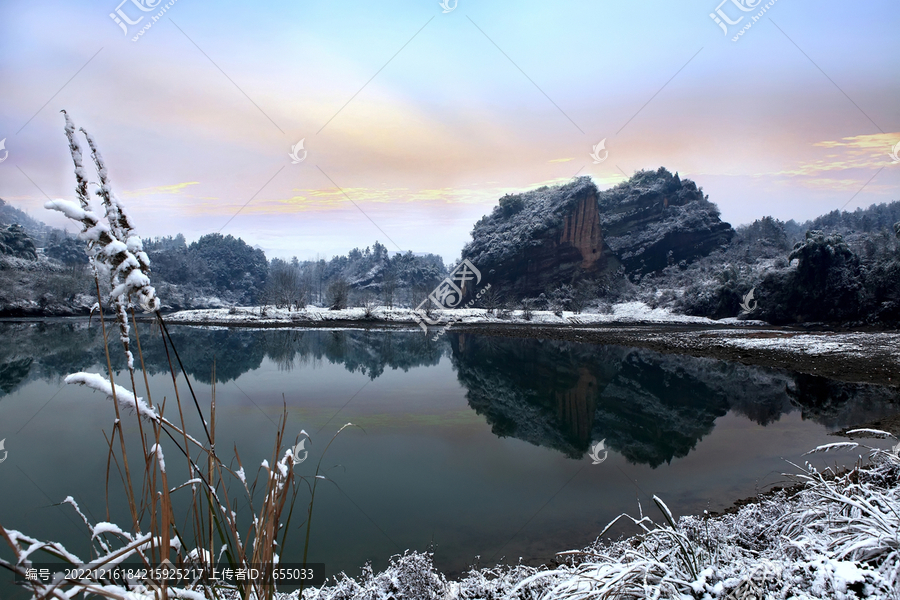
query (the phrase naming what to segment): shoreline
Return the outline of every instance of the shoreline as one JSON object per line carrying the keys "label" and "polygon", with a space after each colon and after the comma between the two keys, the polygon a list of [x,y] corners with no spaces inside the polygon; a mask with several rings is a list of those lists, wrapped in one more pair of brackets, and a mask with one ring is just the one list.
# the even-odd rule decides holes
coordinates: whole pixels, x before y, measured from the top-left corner
{"label": "shoreline", "polygon": [[[558,316],[546,311],[536,311],[534,320],[526,321],[516,311],[502,319],[479,309],[461,311],[428,328],[427,336],[432,339],[450,325],[449,332],[497,337],[558,340],[590,344],[643,348],[666,354],[677,354],[770,368],[783,369],[806,375],[859,384],[874,384],[900,389],[900,331],[870,328],[843,328],[821,324],[775,326],[759,321],[728,319],[720,321],[674,314],[644,306],[625,314],[568,313]],[[168,325],[245,329],[354,329],[421,332],[409,309],[377,310],[367,317],[363,309],[286,311],[270,309],[271,316],[260,317],[258,309],[241,308],[236,314],[226,309],[209,309],[163,313]],[[97,319],[98,315],[84,316],[38,316],[0,317],[0,321],[17,323]],[[149,315],[136,315],[139,322],[150,321]]]}
{"label": "shoreline", "polygon": [[460,332],[502,337],[545,338],[595,344],[644,348],[666,354],[677,354],[735,362],[747,365],[784,369],[808,375],[852,383],[881,385],[900,389],[900,334],[892,332],[870,332],[806,331],[772,326],[748,328],[647,325],[624,324],[616,327],[583,327],[573,328],[529,326],[526,332],[518,324],[504,327],[460,325],[455,328]]}
{"label": "shoreline", "polygon": [[[678,354],[735,362],[747,365],[784,369],[808,375],[853,383],[882,385],[900,389],[900,331],[868,327],[848,328],[821,323],[775,326],[759,321],[734,318],[715,320],[672,313],[664,309],[654,309],[638,301],[616,305],[609,314],[536,311],[526,320],[521,311],[510,311],[501,317],[479,309],[452,310],[435,316],[436,324],[428,328],[427,337],[441,335],[449,325],[449,332],[513,338],[541,338],[592,344],[644,348],[667,354]],[[260,316],[258,308],[212,309],[171,313],[166,319],[168,323],[196,326],[270,328],[351,328],[420,331],[415,314],[409,309],[346,309],[334,311],[310,307],[300,311],[269,309],[267,316]]]}

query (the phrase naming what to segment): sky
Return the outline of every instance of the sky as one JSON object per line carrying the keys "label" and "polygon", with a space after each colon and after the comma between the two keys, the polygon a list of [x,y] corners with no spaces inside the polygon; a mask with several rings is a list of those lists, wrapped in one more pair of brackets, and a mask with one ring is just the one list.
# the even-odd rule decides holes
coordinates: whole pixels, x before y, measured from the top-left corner
{"label": "sky", "polygon": [[896,50],[900,3],[886,1],[698,0],[667,1],[575,0],[566,2],[445,0],[385,1],[311,0],[204,3],[188,0],[84,0],[79,2],[2,0],[0,12],[0,198],[55,226],[66,226],[65,218],[42,208],[48,198],[74,199],[74,176],[60,109],[95,137],[106,160],[114,188],[145,238],[183,233],[190,240],[215,231],[240,237],[274,257],[325,258],[380,241],[391,250],[438,253],[449,262],[458,258],[475,222],[504,195],[588,175],[604,190],[640,170],[664,167],[696,182],[734,226],[768,215],[801,221],[835,210],[898,200],[900,136],[900,54]]}

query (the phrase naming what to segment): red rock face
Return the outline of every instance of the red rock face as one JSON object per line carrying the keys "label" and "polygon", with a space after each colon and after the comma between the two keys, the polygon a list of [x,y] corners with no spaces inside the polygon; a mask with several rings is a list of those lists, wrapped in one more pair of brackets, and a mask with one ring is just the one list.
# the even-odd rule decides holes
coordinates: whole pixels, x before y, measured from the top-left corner
{"label": "red rock face", "polygon": [[501,265],[495,272],[504,274],[499,278],[504,290],[518,296],[536,295],[544,291],[548,286],[554,287],[562,283],[573,283],[583,278],[597,276],[609,270],[617,268],[619,264],[615,256],[610,254],[609,249],[604,243],[596,195],[592,193],[583,197],[563,218],[559,227],[548,230],[543,239],[543,243],[526,248],[518,259]]}
{"label": "red rock face", "polygon": [[562,217],[559,225],[549,229],[541,236],[534,238],[535,243],[525,248],[514,258],[495,265],[488,265],[487,274],[492,284],[500,287],[504,295],[511,298],[532,297],[565,283],[572,284],[582,279],[600,276],[605,272],[615,270],[621,264],[604,243],[596,192],[591,192],[583,195]]}
{"label": "red rock face", "polygon": [[588,270],[603,256],[603,238],[600,223],[597,200],[595,195],[591,194],[580,201],[573,212],[564,219],[562,230],[558,243],[561,247],[567,244],[575,247],[580,253],[582,258],[581,268]]}
{"label": "red rock face", "polygon": [[655,272],[682,261],[688,262],[706,255],[729,242],[734,233],[730,225],[721,221],[717,209],[694,183],[661,169],[637,172],[630,180],[603,192],[587,177],[575,178],[572,182],[553,188],[544,187],[521,194],[504,196],[492,213],[475,224],[472,241],[462,251],[506,298],[534,297],[560,287],[612,276],[621,268],[628,275]]}

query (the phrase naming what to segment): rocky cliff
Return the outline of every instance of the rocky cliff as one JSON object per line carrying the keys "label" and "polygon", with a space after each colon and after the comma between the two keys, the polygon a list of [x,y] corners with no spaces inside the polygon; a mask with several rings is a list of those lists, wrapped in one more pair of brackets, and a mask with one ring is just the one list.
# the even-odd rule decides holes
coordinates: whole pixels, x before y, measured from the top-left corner
{"label": "rocky cliff", "polygon": [[734,232],[730,224],[720,221],[718,209],[690,179],[682,181],[677,173],[673,175],[663,167],[656,171],[640,171],[626,181],[598,195],[600,223],[608,245],[622,263],[627,273],[647,273],[661,270],[669,265],[701,257],[730,242]]}
{"label": "rocky cliff", "polygon": [[463,250],[463,257],[470,259],[493,286],[497,286],[508,297],[535,296],[550,289],[584,280],[598,279],[622,269],[628,275],[658,271],[669,265],[703,256],[729,242],[734,233],[730,225],[721,221],[717,209],[694,183],[661,168],[657,171],[642,171],[612,189],[600,192],[589,177],[581,177],[559,187],[544,187],[521,194],[503,196],[491,214],[481,219],[472,230],[472,240]]}
{"label": "rocky cliff", "polygon": [[620,265],[604,242],[597,200],[598,189],[588,177],[581,177],[568,184],[552,188],[544,187],[521,194],[504,196],[492,213],[479,221],[472,232],[473,240],[463,249],[463,256],[472,261],[492,285],[501,285],[504,296],[519,297],[541,294],[547,288],[615,271]]}

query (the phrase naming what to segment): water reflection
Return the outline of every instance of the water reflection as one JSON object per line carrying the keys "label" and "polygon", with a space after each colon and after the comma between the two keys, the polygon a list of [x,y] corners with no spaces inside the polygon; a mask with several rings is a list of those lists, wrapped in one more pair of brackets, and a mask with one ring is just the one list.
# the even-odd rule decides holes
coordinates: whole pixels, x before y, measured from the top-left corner
{"label": "water reflection", "polygon": [[[435,365],[448,350],[446,343],[435,343],[425,336],[396,331],[336,330],[236,329],[169,326],[169,330],[185,368],[191,377],[203,383],[211,383],[212,366],[215,361],[216,382],[225,383],[237,379],[246,373],[260,369],[265,358],[273,361],[279,369],[285,371],[326,361],[343,365],[348,372],[361,372],[374,379],[382,375],[385,368],[407,370],[415,367]],[[0,323],[0,333],[7,342],[0,347],[0,399],[33,379],[57,380],[72,372],[106,364],[100,327],[96,321],[90,325],[85,321],[28,323]],[[169,372],[169,362],[158,328],[142,323],[139,330],[145,365],[150,374]],[[118,341],[114,338],[110,344],[110,356],[114,370],[123,371],[125,364]]]}
{"label": "water reflection", "polygon": [[[832,429],[856,424],[896,411],[896,392],[880,386],[843,383],[822,378],[707,359],[661,354],[646,350],[555,341],[483,337],[452,333],[436,342],[418,332],[348,330],[210,329],[172,326],[171,333],[188,373],[199,382],[210,383],[214,361],[217,382],[224,383],[261,368],[267,358],[281,370],[313,368],[325,361],[376,380],[388,369],[408,370],[436,364],[448,354],[470,407],[489,423],[495,436],[516,438],[556,450],[572,458],[582,458],[593,442],[605,439],[607,446],[633,463],[657,466],[688,455],[726,413],[732,410],[765,427],[792,411]],[[106,364],[98,323],[70,322],[0,323],[0,333],[7,342],[0,347],[0,400],[33,379],[58,381],[68,373]],[[166,373],[169,363],[158,331],[144,324],[140,329],[146,367],[150,373]],[[111,350],[114,369],[124,368],[118,347]]]}
{"label": "water reflection", "polygon": [[560,341],[478,337],[461,334],[452,338],[453,362],[471,407],[489,422],[495,435],[514,437],[557,450],[573,458],[582,458],[593,442],[605,439],[607,447],[623,454],[630,462],[657,466],[688,454],[713,428],[716,420],[731,409],[764,426],[778,420],[783,415],[798,409],[804,417],[834,429],[849,426],[896,411],[897,392],[881,386],[844,383],[823,378],[708,359],[662,354],[648,350],[584,345]]}

